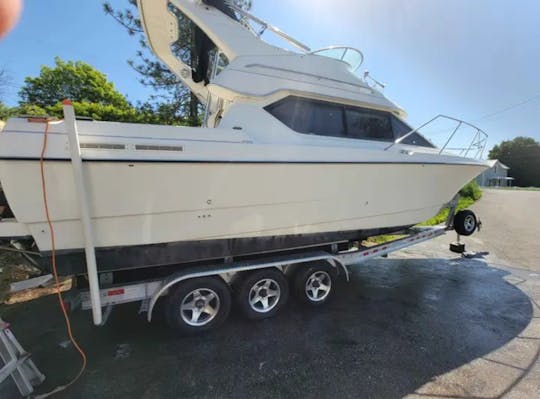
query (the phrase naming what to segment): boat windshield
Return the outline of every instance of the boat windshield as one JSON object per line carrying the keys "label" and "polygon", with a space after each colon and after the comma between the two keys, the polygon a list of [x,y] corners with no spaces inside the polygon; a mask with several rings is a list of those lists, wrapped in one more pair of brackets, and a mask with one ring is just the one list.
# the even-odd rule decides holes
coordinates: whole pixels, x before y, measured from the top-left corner
{"label": "boat windshield", "polygon": [[[323,56],[339,60],[345,62],[349,67],[352,72],[356,71],[362,64],[364,59],[363,53],[359,50],[348,46],[332,46],[313,51],[306,45],[263,20],[254,16],[245,10],[230,2],[226,2],[227,6],[235,12],[239,17],[242,24],[256,36],[260,38],[265,31],[269,30],[288,43],[306,53]],[[256,28],[252,24],[257,26]]]}
{"label": "boat windshield", "polygon": [[314,54],[336,59],[344,62],[349,65],[350,70],[354,72],[362,65],[364,57],[362,52],[357,49],[351,47],[343,46],[332,46],[310,52],[310,54]]}

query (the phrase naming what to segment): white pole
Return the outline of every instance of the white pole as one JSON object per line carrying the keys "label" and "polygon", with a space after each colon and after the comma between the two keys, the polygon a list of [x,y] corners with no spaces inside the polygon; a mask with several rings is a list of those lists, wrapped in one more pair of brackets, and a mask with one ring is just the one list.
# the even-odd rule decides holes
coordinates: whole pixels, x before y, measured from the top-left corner
{"label": "white pole", "polygon": [[92,305],[93,320],[95,325],[100,325],[102,322],[102,313],[100,295],[100,291],[94,245],[89,203],[85,182],[82,164],[79,141],[76,123],[74,108],[69,100],[64,100],[63,105],[64,121],[69,140],[70,151],[74,180],[79,201],[81,217],[85,242],[85,251],[91,301]]}

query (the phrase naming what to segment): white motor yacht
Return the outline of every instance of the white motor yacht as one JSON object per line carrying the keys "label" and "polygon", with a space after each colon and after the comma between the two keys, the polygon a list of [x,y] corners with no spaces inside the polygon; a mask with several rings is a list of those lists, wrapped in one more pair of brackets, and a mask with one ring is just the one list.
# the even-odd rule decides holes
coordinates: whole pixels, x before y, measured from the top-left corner
{"label": "white motor yacht", "polygon": [[[165,126],[77,120],[99,271],[173,265],[276,251],[292,251],[305,247],[346,244],[376,234],[398,231],[432,217],[468,182],[489,166],[478,158],[485,143],[484,133],[476,128],[471,144],[459,155],[444,146],[440,148],[407,124],[405,112],[382,94],[381,87],[355,72],[364,57],[360,51],[345,47],[330,47],[316,52],[267,23],[234,6],[218,1],[182,0],[138,0],[140,18],[152,50],[207,107],[202,127]],[[48,267],[52,241],[44,210],[40,166],[45,123],[40,119],[10,118],[0,134],[0,180],[12,217],[1,220],[0,236],[34,241],[40,253],[39,262]],[[61,274],[84,273],[84,237],[70,156],[67,129],[64,122],[49,123],[44,165],[49,211],[54,230],[58,269]],[[175,48],[181,23],[191,24],[197,48],[188,61]],[[260,35],[264,29],[278,34],[299,51],[288,50],[266,43]]]}

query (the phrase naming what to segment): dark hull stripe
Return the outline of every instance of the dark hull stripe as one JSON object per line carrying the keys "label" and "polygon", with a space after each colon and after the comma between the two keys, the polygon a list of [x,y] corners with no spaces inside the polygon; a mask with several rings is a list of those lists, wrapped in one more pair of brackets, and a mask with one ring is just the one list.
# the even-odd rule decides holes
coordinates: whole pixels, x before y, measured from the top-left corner
{"label": "dark hull stripe", "polygon": [[[396,227],[350,231],[260,237],[219,239],[192,241],[181,241],[169,243],[138,245],[119,247],[96,248],[96,258],[99,272],[108,272],[112,271],[157,268],[165,266],[178,266],[185,267],[190,264],[201,262],[215,261],[229,257],[240,257],[259,256],[264,253],[270,254],[296,252],[308,249],[328,247],[333,243],[345,243],[351,241],[360,241],[368,237],[393,232],[402,231],[411,226],[398,226]],[[57,269],[60,275],[79,274],[86,273],[84,249],[77,250],[60,250],[56,252],[56,259]],[[45,270],[51,271],[51,260],[49,251],[42,251],[37,260]]]}
{"label": "dark hull stripe", "polygon": [[[342,164],[346,165],[359,164],[370,164],[379,165],[383,164],[410,165],[438,165],[461,166],[484,166],[483,164],[473,163],[459,163],[437,162],[420,162],[416,161],[408,162],[399,161],[395,162],[387,161],[281,161],[233,160],[199,160],[157,159],[83,159],[83,162],[98,162],[121,163],[182,163],[205,164]],[[39,161],[40,158],[24,157],[0,157],[0,161]],[[48,162],[70,162],[70,158],[45,158],[44,160]]]}

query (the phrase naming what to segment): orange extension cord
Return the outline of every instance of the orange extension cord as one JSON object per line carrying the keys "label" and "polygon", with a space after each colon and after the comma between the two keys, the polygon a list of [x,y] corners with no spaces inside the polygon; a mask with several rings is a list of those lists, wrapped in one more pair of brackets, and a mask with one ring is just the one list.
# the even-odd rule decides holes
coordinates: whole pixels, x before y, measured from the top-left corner
{"label": "orange extension cord", "polygon": [[43,143],[40,158],[40,165],[42,188],[44,208],[51,239],[51,254],[52,270],[56,285],[58,298],[61,309],[65,319],[66,327],[70,341],[79,353],[82,359],[82,365],[80,370],[76,377],[67,384],[56,388],[52,391],[46,394],[37,396],[35,397],[42,399],[65,389],[70,386],[78,380],[85,370],[87,362],[86,354],[77,342],[73,335],[69,316],[64,304],[62,294],[60,290],[60,285],[56,265],[55,242],[54,229],[50,217],[47,199],[47,195],[44,168],[44,156],[46,151],[50,119],[45,120],[46,125],[44,135]]}

